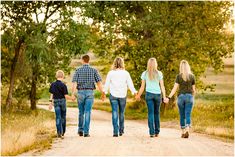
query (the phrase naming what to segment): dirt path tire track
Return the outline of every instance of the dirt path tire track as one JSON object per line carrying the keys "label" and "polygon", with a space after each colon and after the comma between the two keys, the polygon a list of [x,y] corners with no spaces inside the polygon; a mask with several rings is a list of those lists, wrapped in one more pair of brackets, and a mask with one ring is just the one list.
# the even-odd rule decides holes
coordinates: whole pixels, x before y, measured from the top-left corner
{"label": "dirt path tire track", "polygon": [[[204,155],[209,156],[207,155],[215,156],[213,155],[234,156],[234,145],[231,143],[226,143],[221,141],[196,134],[192,133],[189,139],[184,139],[180,138],[180,130],[173,129],[167,128],[161,128],[160,136],[157,138],[150,138],[148,134],[148,128],[147,124],[136,121],[132,121],[128,120],[125,121],[125,133],[123,136],[116,138],[112,137],[112,131],[111,114],[103,111],[93,110],[92,113],[92,118],[90,131],[91,137],[88,138],[80,137],[76,134],[77,132],[77,122],[78,112],[77,108],[68,108],[67,111],[68,125],[66,134],[64,139],[58,139],[54,140],[53,144],[51,149],[40,152],[35,152],[33,151],[21,154],[25,156],[29,155],[58,156],[83,156],[90,155],[97,156],[95,155],[104,156],[114,156],[118,155],[127,156],[131,156],[135,155],[142,156],[158,156],[169,155],[180,156],[182,155],[187,156],[191,155],[198,156]],[[40,108],[47,108],[47,106],[40,106]]]}

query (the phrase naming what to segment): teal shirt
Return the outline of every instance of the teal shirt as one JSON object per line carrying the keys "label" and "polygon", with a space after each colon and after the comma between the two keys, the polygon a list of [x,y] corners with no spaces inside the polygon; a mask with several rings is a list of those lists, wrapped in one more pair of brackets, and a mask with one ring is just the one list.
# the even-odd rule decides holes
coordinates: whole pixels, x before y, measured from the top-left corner
{"label": "teal shirt", "polygon": [[161,94],[161,90],[159,81],[163,79],[163,75],[161,71],[158,71],[158,78],[154,80],[150,80],[148,77],[148,75],[147,71],[144,71],[141,76],[141,79],[144,80],[145,80],[146,84],[146,92],[149,92],[155,94]]}

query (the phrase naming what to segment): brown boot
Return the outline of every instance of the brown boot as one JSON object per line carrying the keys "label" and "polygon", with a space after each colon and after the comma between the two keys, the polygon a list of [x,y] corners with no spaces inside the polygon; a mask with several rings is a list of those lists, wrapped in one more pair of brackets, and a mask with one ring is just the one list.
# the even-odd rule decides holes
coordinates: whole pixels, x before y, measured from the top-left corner
{"label": "brown boot", "polygon": [[187,130],[184,136],[184,138],[188,138],[189,136],[189,132]]}

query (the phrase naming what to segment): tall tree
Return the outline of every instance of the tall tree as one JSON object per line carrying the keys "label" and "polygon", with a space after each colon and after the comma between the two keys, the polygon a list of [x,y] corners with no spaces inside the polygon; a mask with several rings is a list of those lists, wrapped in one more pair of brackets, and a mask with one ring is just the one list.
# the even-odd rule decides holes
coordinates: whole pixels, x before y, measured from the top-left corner
{"label": "tall tree", "polygon": [[[25,62],[27,62],[30,67],[31,71],[28,77],[24,76],[24,80],[28,80],[30,84],[30,90],[27,85],[28,94],[31,102],[31,109],[36,109],[36,100],[38,99],[37,92],[42,87],[54,78],[55,69],[61,68],[68,72],[69,68],[68,66],[73,56],[80,53],[84,53],[88,48],[86,41],[86,37],[89,33],[89,29],[85,29],[82,23],[79,23],[73,19],[75,15],[79,16],[76,11],[76,3],[70,2],[34,1],[36,2],[3,2],[1,5],[1,14],[3,17],[3,35],[4,39],[2,44],[4,48],[10,51],[14,51],[13,59],[10,65],[11,67],[9,78],[10,78],[10,84],[6,101],[7,108],[11,107],[12,96],[16,71],[15,70],[21,52],[25,57]],[[7,35],[10,31],[12,40],[15,41],[9,43],[10,39]],[[79,31],[82,27],[83,31]]]}

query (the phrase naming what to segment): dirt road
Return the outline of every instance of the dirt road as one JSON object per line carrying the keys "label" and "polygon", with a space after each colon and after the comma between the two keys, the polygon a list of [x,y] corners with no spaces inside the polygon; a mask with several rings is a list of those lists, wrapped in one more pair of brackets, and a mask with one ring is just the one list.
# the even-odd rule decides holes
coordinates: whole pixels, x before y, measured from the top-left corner
{"label": "dirt road", "polygon": [[[204,155],[213,155],[233,156],[233,144],[223,142],[200,135],[196,134],[190,134],[190,139],[184,139],[180,138],[180,130],[173,129],[167,128],[161,128],[160,136],[157,138],[150,138],[148,134],[148,127],[146,123],[135,121],[125,120],[125,134],[118,138],[112,137],[112,131],[111,114],[106,112],[95,110],[92,111],[92,118],[90,132],[91,137],[88,138],[80,137],[76,134],[77,132],[77,118],[78,112],[77,108],[68,108],[67,112],[68,124],[67,131],[64,139],[57,139],[54,141],[51,149],[36,153],[32,151],[27,153],[21,154],[25,156],[29,155],[58,156],[80,156],[91,155],[95,156],[97,155],[102,156],[111,155],[116,156],[114,155],[130,156],[137,155],[141,156],[150,155],[152,156],[175,155],[179,156],[182,155],[186,156],[191,155],[199,156]],[[39,106],[44,108],[44,106]]]}

